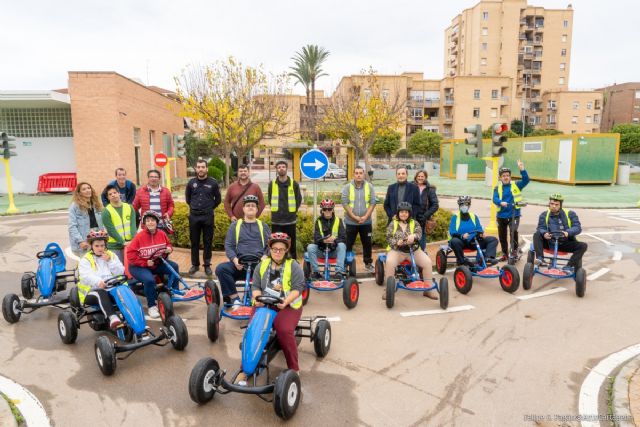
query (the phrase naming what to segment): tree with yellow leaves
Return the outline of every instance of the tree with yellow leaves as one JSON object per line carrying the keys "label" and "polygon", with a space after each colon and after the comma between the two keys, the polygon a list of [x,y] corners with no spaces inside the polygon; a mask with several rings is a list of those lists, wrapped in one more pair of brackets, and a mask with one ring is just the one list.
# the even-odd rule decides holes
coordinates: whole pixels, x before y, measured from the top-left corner
{"label": "tree with yellow leaves", "polygon": [[[224,61],[220,61],[208,66],[190,66],[184,69],[180,76],[175,77],[178,98],[182,106],[182,116],[191,118],[198,130],[210,135],[222,147],[226,165],[230,165],[230,155],[233,151],[238,158],[245,157],[263,138],[280,134],[286,123],[287,107],[283,97],[287,89],[287,74],[267,75],[261,67],[245,66],[231,57]],[[225,185],[229,186],[229,174],[225,174]]]}

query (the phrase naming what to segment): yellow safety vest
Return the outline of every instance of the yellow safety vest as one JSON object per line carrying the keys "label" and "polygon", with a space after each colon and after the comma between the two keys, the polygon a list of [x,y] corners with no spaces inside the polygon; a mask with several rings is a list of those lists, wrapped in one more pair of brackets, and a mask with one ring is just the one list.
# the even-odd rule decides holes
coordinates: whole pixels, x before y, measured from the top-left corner
{"label": "yellow safety vest", "polygon": [[[511,182],[510,184],[511,188],[511,192],[514,198],[514,204],[515,204],[517,208],[519,204],[522,200],[522,196],[521,192],[519,188],[515,183]],[[497,186],[499,199],[502,200],[503,192],[503,184],[500,184]]]}
{"label": "yellow safety vest", "polygon": [[[112,222],[118,233],[125,242],[132,240],[133,236],[130,235],[131,223],[132,212],[133,212],[131,205],[127,203],[123,203],[122,208],[123,218],[120,216],[115,208],[109,204],[106,208],[110,215]],[[108,243],[115,243],[118,241],[113,237],[109,235]]]}
{"label": "yellow safety vest", "polygon": [[[414,219],[410,219],[409,224],[409,232],[413,234],[415,230],[415,223]],[[392,233],[394,236],[398,228],[399,221],[396,219],[393,220],[393,226]],[[388,251],[392,248],[388,245],[386,249]]]}
{"label": "yellow safety vest", "polygon": [[[285,294],[285,298],[290,294],[291,290],[291,267],[293,260],[289,259],[284,262],[284,266],[281,279],[282,281],[283,290]],[[271,258],[266,258],[261,262],[259,272],[261,281],[263,277],[271,262]],[[292,308],[297,309],[302,306],[302,298],[300,294],[290,305]]]}
{"label": "yellow safety vest", "polygon": [[[458,214],[456,216],[456,233],[459,229],[460,225],[461,222],[460,217],[462,215]],[[470,212],[468,213],[469,215],[471,220],[475,227],[476,225],[477,227],[476,219],[475,215]]]}
{"label": "yellow safety vest", "polygon": [[[339,236],[338,235],[339,229],[340,219],[336,217],[334,217],[334,222],[332,227],[332,231],[331,235],[335,237]],[[318,218],[317,222],[321,236],[323,231],[322,229],[322,225],[321,220],[322,219]]]}
{"label": "yellow safety vest", "polygon": [[[91,291],[91,287],[82,283],[82,277],[80,277],[77,284],[78,292],[79,299],[81,304],[83,304],[87,294]],[[91,267],[94,271],[98,271],[93,253],[90,251],[83,256],[89,260]],[[106,253],[113,257],[117,256],[112,252],[107,249]]]}
{"label": "yellow safety vest", "polygon": [[[562,211],[564,211],[565,214],[568,222],[568,227],[571,228],[572,226],[572,222],[569,216],[569,210],[563,208]],[[546,226],[548,227],[548,223],[550,214],[550,209],[548,209],[547,212],[546,216],[545,221]]]}
{"label": "yellow safety vest", "polygon": [[[355,206],[355,186],[352,182],[349,187],[349,205],[352,210]],[[366,181],[362,184],[364,185],[365,195],[365,207],[368,209],[370,205],[370,187],[369,185]]]}
{"label": "yellow safety vest", "polygon": [[[239,240],[240,230],[243,220],[239,219],[236,224],[235,230],[236,246],[236,250],[238,245]],[[264,239],[263,226],[261,220],[257,219],[256,221],[258,225],[262,242],[263,248],[264,248],[265,243]]]}
{"label": "yellow safety vest", "polygon": [[[272,183],[271,187],[272,191],[270,203],[272,212],[277,212],[279,207],[279,186],[277,183],[278,179],[275,179]],[[293,179],[290,179],[290,183],[288,189],[288,211],[292,213],[296,211],[296,201],[295,197]]]}

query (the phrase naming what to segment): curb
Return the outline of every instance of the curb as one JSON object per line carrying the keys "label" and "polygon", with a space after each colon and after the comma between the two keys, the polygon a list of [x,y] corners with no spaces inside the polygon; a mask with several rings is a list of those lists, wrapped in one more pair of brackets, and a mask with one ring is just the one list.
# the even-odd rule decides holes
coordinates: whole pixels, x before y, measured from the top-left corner
{"label": "curb", "polygon": [[7,427],[19,427],[12,412],[7,401],[0,395],[0,426]]}
{"label": "curb", "polygon": [[[615,419],[622,420],[633,420],[619,422],[615,425],[628,426],[635,426],[635,424],[630,405],[630,388],[634,377],[640,368],[640,356],[636,356],[625,364],[620,370],[614,381],[612,401],[613,413]],[[636,377],[636,382],[639,380]]]}

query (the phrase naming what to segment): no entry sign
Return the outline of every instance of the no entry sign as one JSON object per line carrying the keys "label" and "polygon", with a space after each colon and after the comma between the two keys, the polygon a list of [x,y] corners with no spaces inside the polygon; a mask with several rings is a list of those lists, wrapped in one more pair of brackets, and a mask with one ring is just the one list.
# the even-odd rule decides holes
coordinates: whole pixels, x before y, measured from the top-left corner
{"label": "no entry sign", "polygon": [[163,153],[159,153],[155,155],[154,160],[155,164],[159,167],[164,167],[168,162],[168,157]]}

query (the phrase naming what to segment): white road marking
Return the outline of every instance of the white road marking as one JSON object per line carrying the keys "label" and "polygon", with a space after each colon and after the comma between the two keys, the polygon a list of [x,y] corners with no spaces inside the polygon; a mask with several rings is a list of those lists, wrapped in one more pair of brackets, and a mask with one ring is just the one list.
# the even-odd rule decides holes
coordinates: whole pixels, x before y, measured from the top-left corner
{"label": "white road marking", "polygon": [[640,231],[605,231],[603,232],[590,232],[591,235],[616,235],[621,234],[619,235],[630,234],[640,234]]}
{"label": "white road marking", "polygon": [[620,216],[610,216],[610,218],[618,220],[625,221],[640,225],[640,221],[636,221],[631,219],[619,217]]}
{"label": "white road marking", "polygon": [[335,317],[327,317],[326,320],[330,322],[340,322],[341,320],[341,318],[337,316]]}
{"label": "white road marking", "polygon": [[50,426],[51,424],[44,408],[37,398],[28,390],[12,380],[6,377],[0,376],[0,389],[8,398],[12,400],[23,416],[28,426]]}
{"label": "white road marking", "polygon": [[68,246],[65,250],[65,254],[70,258],[78,262],[80,261],[80,258],[75,255],[71,250],[70,246]]}
{"label": "white road marking", "polygon": [[364,282],[375,281],[375,278],[358,278],[357,280],[360,284],[360,282]]}
{"label": "white road marking", "polygon": [[595,280],[602,276],[610,271],[610,269],[608,268],[602,268],[596,272],[593,273],[586,278],[590,281],[591,281]]}
{"label": "white road marking", "polygon": [[514,296],[518,299],[521,300],[525,300],[542,297],[546,296],[565,291],[568,290],[565,288],[559,287],[548,290],[527,295],[518,296]]}
{"label": "white road marking", "polygon": [[[598,415],[599,399],[599,392],[604,382],[608,380],[610,375],[613,370],[624,362],[640,354],[640,344],[636,344],[611,355],[602,360],[594,367],[593,367],[581,386],[579,398],[579,415],[586,417]],[[582,427],[600,427],[600,421],[581,421]]]}
{"label": "white road marking", "polygon": [[612,261],[620,261],[623,257],[623,253],[620,251],[614,251],[614,254],[612,258]]}
{"label": "white road marking", "polygon": [[596,236],[589,233],[582,233],[586,236],[592,237],[593,238],[607,245],[608,246],[613,246],[613,243],[610,242],[606,240]]}
{"label": "white road marking", "polygon": [[474,306],[470,305],[462,305],[464,306],[450,307],[445,310],[440,309],[432,310],[421,311],[407,312],[403,312],[399,314],[403,317],[407,317],[428,315],[437,314],[443,314],[464,311],[471,310],[475,308]]}

